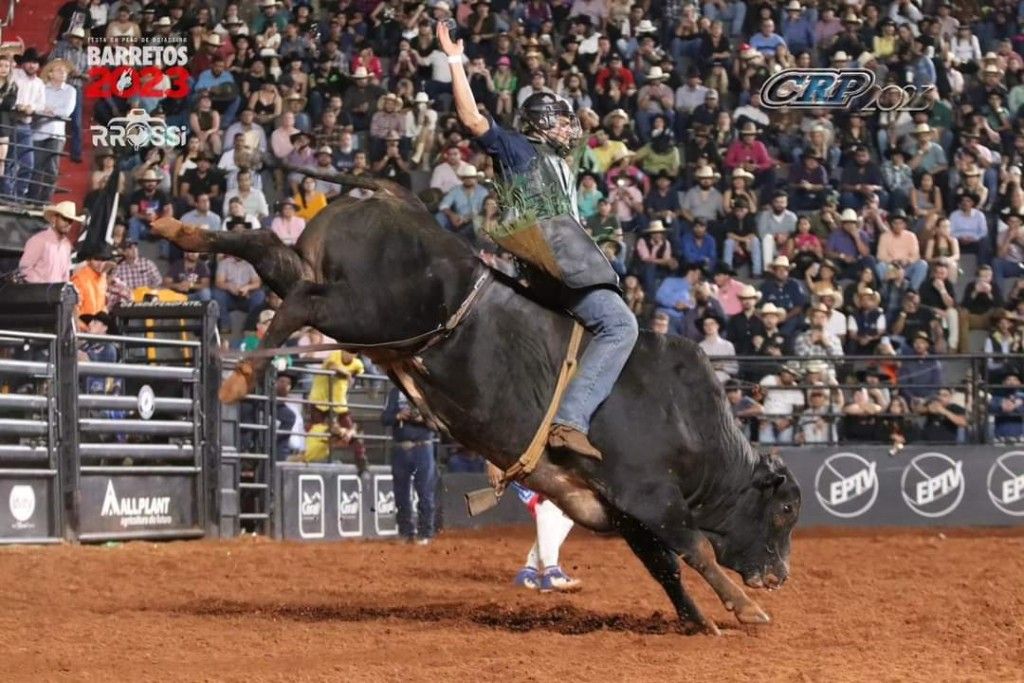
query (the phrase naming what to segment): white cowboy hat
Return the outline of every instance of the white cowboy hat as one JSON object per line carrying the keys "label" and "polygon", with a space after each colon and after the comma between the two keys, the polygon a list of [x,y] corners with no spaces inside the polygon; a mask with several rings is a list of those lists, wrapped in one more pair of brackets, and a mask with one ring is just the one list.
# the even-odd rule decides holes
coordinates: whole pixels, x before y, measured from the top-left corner
{"label": "white cowboy hat", "polygon": [[170,17],[164,16],[158,19],[154,24],[155,27],[170,27],[172,24]]}
{"label": "white cowboy hat", "polygon": [[928,123],[923,122],[916,125],[913,132],[915,134],[926,134],[931,133],[932,129],[930,127]]}
{"label": "white cowboy hat", "polygon": [[805,363],[805,371],[808,373],[821,373],[826,372],[829,368],[828,364],[824,361],[820,360],[813,360]]}
{"label": "white cowboy hat", "polygon": [[860,218],[857,213],[854,209],[848,208],[843,211],[840,216],[840,222],[843,223],[849,222],[858,223],[860,222]]}
{"label": "white cowboy hat", "polygon": [[85,32],[83,28],[78,25],[70,30],[65,34],[72,37],[85,38]]}
{"label": "white cowboy hat", "polygon": [[317,149],[316,154],[318,155],[323,154],[332,155],[333,153],[332,148],[328,145],[323,145]]}
{"label": "white cowboy hat", "polygon": [[221,36],[217,33],[210,33],[204,38],[203,42],[206,44],[213,45],[219,47],[222,45]]}
{"label": "white cowboy hat", "polygon": [[773,303],[769,302],[762,306],[759,313],[763,316],[768,315],[777,315],[781,316],[785,314],[785,310],[780,308]]}
{"label": "white cowboy hat", "polygon": [[655,65],[650,68],[647,73],[646,77],[646,81],[655,81],[667,79],[669,76],[663,72],[660,66]]}
{"label": "white cowboy hat", "polygon": [[446,11],[450,11],[451,8],[449,4],[443,0],[439,1],[433,7],[433,9],[440,9]]}
{"label": "white cowboy hat", "polygon": [[857,62],[862,66],[876,60],[876,56],[872,53],[867,50],[859,55]]}
{"label": "white cowboy hat", "polygon": [[478,175],[478,171],[473,165],[469,164],[464,164],[460,166],[457,175],[460,178],[476,178]]}
{"label": "white cowboy hat", "polygon": [[748,284],[741,289],[738,295],[738,299],[751,299],[760,300],[762,294],[754,287]]}
{"label": "white cowboy hat", "polygon": [[833,61],[850,61],[849,55],[844,51],[840,50],[835,53],[832,58]]}
{"label": "white cowboy hat", "polygon": [[733,171],[731,175],[732,178],[742,178],[750,180],[754,178],[755,176],[741,167],[736,167]]}
{"label": "white cowboy hat", "polygon": [[832,288],[826,288],[817,294],[817,297],[820,299],[827,297],[835,298],[839,296],[838,292]]}
{"label": "white cowboy hat", "polygon": [[708,166],[702,166],[696,170],[694,177],[697,179],[709,178],[713,179],[717,177],[717,174],[712,167]]}
{"label": "white cowboy hat", "polygon": [[279,4],[278,0],[263,0],[259,3],[259,7],[264,8],[268,8],[273,6],[277,6]]}
{"label": "white cowboy hat", "polygon": [[651,21],[647,19],[644,19],[639,22],[636,31],[639,34],[652,33],[656,33],[657,29]]}
{"label": "white cowboy hat", "polygon": [[366,68],[362,66],[357,67],[353,73],[353,79],[364,79],[369,78],[369,74]]}
{"label": "white cowboy hat", "polygon": [[414,102],[417,103],[429,103],[430,99],[426,92],[419,92],[415,95]]}
{"label": "white cowboy hat", "polygon": [[779,255],[771,262],[769,266],[771,269],[780,268],[786,268],[787,270],[793,267],[790,262],[787,256],[783,255]]}
{"label": "white cowboy hat", "polygon": [[662,221],[657,219],[650,221],[648,228],[644,230],[644,234],[664,233],[666,230]]}
{"label": "white cowboy hat", "polygon": [[803,9],[802,5],[799,0],[790,0],[786,6],[786,10],[801,10]]}
{"label": "white cowboy hat", "polygon": [[77,215],[76,210],[76,204],[72,201],[62,201],[55,205],[48,205],[43,210],[44,219],[49,220],[52,216],[57,215],[62,217],[70,221],[80,223],[85,221],[85,215]]}

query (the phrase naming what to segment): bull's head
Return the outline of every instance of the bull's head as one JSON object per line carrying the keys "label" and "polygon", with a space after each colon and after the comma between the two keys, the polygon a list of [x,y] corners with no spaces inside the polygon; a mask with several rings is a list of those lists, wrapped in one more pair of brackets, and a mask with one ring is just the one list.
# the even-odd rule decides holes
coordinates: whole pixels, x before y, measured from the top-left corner
{"label": "bull's head", "polygon": [[748,586],[773,589],[782,585],[788,576],[791,534],[799,515],[801,499],[800,489],[793,475],[777,456],[763,454],[759,458],[748,486],[741,492],[725,522],[714,530],[705,532],[714,547],[719,563],[739,573]]}

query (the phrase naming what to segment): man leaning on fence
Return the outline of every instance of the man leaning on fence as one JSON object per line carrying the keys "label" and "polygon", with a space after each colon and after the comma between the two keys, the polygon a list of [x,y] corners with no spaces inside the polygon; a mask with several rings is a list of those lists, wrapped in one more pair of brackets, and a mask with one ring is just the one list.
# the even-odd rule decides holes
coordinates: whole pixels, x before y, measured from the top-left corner
{"label": "man leaning on fence", "polygon": [[[436,511],[435,498],[437,471],[434,456],[434,441],[437,435],[420,413],[397,388],[391,388],[381,420],[385,427],[391,427],[393,439],[392,458],[392,469],[399,533],[405,540],[422,545],[428,544],[433,537]],[[416,530],[413,526],[412,513],[411,487],[415,488],[418,497]]]}
{"label": "man leaning on fence", "polygon": [[70,238],[70,232],[73,225],[84,221],[84,216],[77,215],[75,204],[69,201],[46,207],[43,213],[44,218],[49,224],[48,228],[33,235],[26,243],[19,264],[19,275],[28,284],[67,282],[70,277],[72,245]]}

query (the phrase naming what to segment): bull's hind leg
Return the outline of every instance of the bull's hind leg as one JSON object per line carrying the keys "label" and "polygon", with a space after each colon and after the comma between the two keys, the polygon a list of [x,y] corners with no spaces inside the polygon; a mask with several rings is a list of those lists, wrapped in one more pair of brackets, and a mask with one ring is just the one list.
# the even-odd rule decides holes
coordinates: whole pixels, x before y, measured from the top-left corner
{"label": "bull's hind leg", "polygon": [[655,579],[664,589],[676,610],[680,620],[688,630],[700,631],[713,635],[719,635],[719,631],[714,622],[706,618],[684,589],[678,560],[674,552],[636,520],[620,513],[616,516],[615,523],[627,543]]}
{"label": "bull's hind leg", "polygon": [[717,594],[725,607],[734,612],[741,623],[750,624],[768,623],[770,617],[728,577],[717,561],[711,544],[697,528],[684,497],[678,487],[669,482],[661,481],[645,486],[637,486],[626,499],[615,501],[616,506],[633,517],[646,527],[703,577]]}
{"label": "bull's hind leg", "polygon": [[183,250],[204,253],[228,254],[249,262],[255,269],[265,284],[282,298],[301,279],[310,275],[301,258],[295,251],[284,244],[276,234],[269,230],[246,231],[242,232],[214,231],[199,226],[186,224],[174,218],[165,217],[153,221],[151,225],[152,232],[175,244]]}
{"label": "bull's hind leg", "polygon": [[[259,344],[259,349],[274,348],[281,346],[295,331],[310,323],[313,316],[313,308],[314,296],[320,294],[322,286],[306,281],[300,281],[284,298],[281,307],[276,313]],[[267,357],[256,357],[240,361],[233,372],[222,385],[219,392],[219,399],[226,404],[235,403],[251,392],[265,371],[271,359]]]}

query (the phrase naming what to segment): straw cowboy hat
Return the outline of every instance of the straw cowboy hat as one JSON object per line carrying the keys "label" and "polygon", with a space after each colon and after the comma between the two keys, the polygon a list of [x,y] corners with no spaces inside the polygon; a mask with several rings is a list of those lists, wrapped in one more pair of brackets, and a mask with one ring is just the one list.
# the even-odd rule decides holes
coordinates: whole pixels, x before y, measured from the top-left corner
{"label": "straw cowboy hat", "polygon": [[656,65],[651,67],[648,71],[646,77],[646,81],[650,82],[664,80],[670,77],[664,72],[661,67]]}
{"label": "straw cowboy hat", "polygon": [[473,165],[469,164],[464,164],[460,166],[457,172],[457,176],[460,178],[476,178],[478,175],[478,171]]}
{"label": "straw cowboy hat", "polygon": [[608,126],[613,119],[620,118],[627,121],[629,120],[629,115],[622,109],[615,109],[606,115],[603,120],[601,124]]}
{"label": "straw cowboy hat", "polygon": [[651,21],[647,19],[642,19],[639,23],[636,30],[637,34],[657,33],[657,29]]}
{"label": "straw cowboy hat", "polygon": [[788,270],[793,268],[793,266],[790,262],[787,256],[783,255],[779,255],[770,263],[769,268],[773,269],[778,268],[785,268]]}
{"label": "straw cowboy hat", "polygon": [[786,10],[799,11],[803,9],[802,5],[799,0],[790,0],[786,6]]}
{"label": "straw cowboy hat", "polygon": [[754,179],[755,176],[741,167],[736,167],[730,176],[734,179],[740,178],[750,180]]}
{"label": "straw cowboy hat", "polygon": [[741,289],[738,296],[739,299],[751,299],[760,300],[762,296],[761,292],[751,285],[747,284]]}
{"label": "straw cowboy hat", "polygon": [[366,68],[362,66],[356,68],[352,75],[353,79],[360,80],[369,78],[369,74]]}
{"label": "straw cowboy hat", "polygon": [[212,32],[203,39],[204,44],[211,45],[218,47],[222,45],[221,37],[218,33]]}
{"label": "straw cowboy hat", "polygon": [[923,122],[916,125],[913,131],[914,135],[929,134],[933,131],[928,123]]}
{"label": "straw cowboy hat", "polygon": [[662,233],[667,232],[666,228],[661,220],[655,219],[650,222],[648,228],[644,230],[644,234],[651,234]]}
{"label": "straw cowboy hat", "polygon": [[79,223],[84,222],[85,216],[76,214],[76,204],[72,201],[62,201],[57,204],[46,206],[43,211],[43,216],[45,220],[51,220],[53,216],[60,216],[69,221]]}
{"label": "straw cowboy hat", "polygon": [[832,58],[833,62],[846,61],[850,61],[849,55],[844,51],[840,50],[835,53]]}
{"label": "straw cowboy hat", "polygon": [[813,360],[805,362],[804,368],[806,373],[824,373],[829,369],[829,365],[824,360]]}
{"label": "straw cowboy hat", "polygon": [[759,313],[763,316],[768,315],[776,315],[781,316],[785,315],[785,310],[777,306],[773,303],[769,302],[762,306]]}
{"label": "straw cowboy hat", "polygon": [[698,180],[706,178],[713,179],[717,178],[718,174],[712,167],[708,166],[702,166],[696,170],[694,177]]}
{"label": "straw cowboy hat", "polygon": [[827,297],[835,298],[839,296],[839,293],[834,289],[830,287],[823,290],[816,295],[820,299]]}
{"label": "straw cowboy hat", "polygon": [[741,135],[757,135],[759,131],[755,123],[751,121],[747,121],[742,126],[739,131]]}
{"label": "straw cowboy hat", "polygon": [[860,218],[857,213],[854,209],[848,208],[843,211],[840,216],[840,223],[846,223],[850,222],[855,223],[860,223]]}
{"label": "straw cowboy hat", "polygon": [[868,297],[874,300],[877,305],[881,300],[881,296],[879,292],[873,289],[869,288],[865,288],[858,293],[858,297]]}
{"label": "straw cowboy hat", "polygon": [[79,26],[77,26],[66,32],[65,36],[75,37],[84,39],[86,37],[84,29]]}

